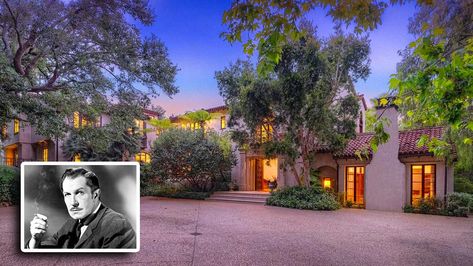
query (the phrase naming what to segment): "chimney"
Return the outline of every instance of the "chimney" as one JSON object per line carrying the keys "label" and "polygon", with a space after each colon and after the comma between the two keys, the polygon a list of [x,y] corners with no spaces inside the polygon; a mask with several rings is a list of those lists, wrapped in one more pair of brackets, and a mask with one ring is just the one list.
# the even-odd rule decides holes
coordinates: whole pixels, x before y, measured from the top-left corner
{"label": "chimney", "polygon": [[365,177],[365,188],[366,208],[371,209],[401,211],[406,197],[406,191],[405,165],[399,161],[398,157],[399,145],[399,128],[398,123],[399,113],[397,107],[394,103],[395,97],[386,97],[377,99],[376,108],[377,117],[388,120],[388,124],[384,124],[384,131],[389,134],[389,139],[386,143],[378,145],[378,150],[373,155],[371,162],[366,166]]}

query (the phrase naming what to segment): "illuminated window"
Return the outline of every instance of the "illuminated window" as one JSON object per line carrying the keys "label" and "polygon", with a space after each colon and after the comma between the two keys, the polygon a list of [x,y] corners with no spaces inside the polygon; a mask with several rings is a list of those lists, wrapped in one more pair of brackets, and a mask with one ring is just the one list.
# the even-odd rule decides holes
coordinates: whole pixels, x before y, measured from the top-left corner
{"label": "illuminated window", "polygon": [[262,143],[272,140],[273,128],[270,124],[266,123],[262,125],[261,125],[257,131],[256,133],[259,142]]}
{"label": "illuminated window", "polygon": [[142,132],[144,131],[144,121],[142,120],[135,119],[135,124],[139,131]]}
{"label": "illuminated window", "polygon": [[151,162],[151,159],[149,154],[145,152],[141,152],[135,155],[135,161],[142,163],[146,163],[146,164]]}
{"label": "illuminated window", "polygon": [[226,118],[225,116],[221,116],[220,120],[221,128],[221,129],[225,129],[226,127]]}
{"label": "illuminated window", "polygon": [[365,168],[360,166],[347,166],[346,169],[346,200],[360,205],[364,204],[364,174]]}
{"label": "illuminated window", "polygon": [[7,124],[4,124],[2,127],[2,138],[5,139],[7,138]]}
{"label": "illuminated window", "polygon": [[20,130],[20,121],[18,119],[14,119],[14,134],[18,134]]}
{"label": "illuminated window", "polygon": [[422,198],[435,197],[435,188],[436,184],[435,177],[435,165],[412,165],[411,172],[411,204],[414,204]]}
{"label": "illuminated window", "polygon": [[75,154],[73,158],[73,161],[76,162],[80,162],[81,161],[81,157],[80,154]]}
{"label": "illuminated window", "polygon": [[83,116],[81,118],[81,126],[84,127],[88,125],[89,123],[88,119]]}
{"label": "illuminated window", "polygon": [[102,116],[99,116],[95,121],[95,127],[101,127],[102,125]]}
{"label": "illuminated window", "polygon": [[325,189],[334,188],[332,187],[333,185],[332,178],[326,177],[324,178],[323,179],[323,186]]}
{"label": "illuminated window", "polygon": [[75,128],[79,128],[80,124],[80,117],[79,112],[74,112],[73,115],[73,127]]}
{"label": "illuminated window", "polygon": [[48,153],[49,151],[47,146],[45,145],[43,148],[43,161],[48,161]]}

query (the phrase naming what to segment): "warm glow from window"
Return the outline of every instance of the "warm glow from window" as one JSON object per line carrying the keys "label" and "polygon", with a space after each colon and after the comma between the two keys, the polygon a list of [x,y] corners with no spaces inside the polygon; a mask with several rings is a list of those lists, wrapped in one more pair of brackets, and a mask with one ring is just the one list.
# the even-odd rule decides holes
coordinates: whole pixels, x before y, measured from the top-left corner
{"label": "warm glow from window", "polygon": [[365,169],[361,166],[347,166],[346,169],[346,200],[352,202],[356,204],[364,204],[364,175]]}
{"label": "warm glow from window", "polygon": [[7,125],[5,125],[7,124],[3,125],[2,130],[2,137],[5,139],[7,136]]}
{"label": "warm glow from window", "polygon": [[435,184],[436,186],[435,177],[435,165],[412,165],[411,172],[411,203],[414,204],[422,198],[435,197]]}
{"label": "warm glow from window", "polygon": [[46,145],[43,149],[43,161],[46,161],[44,162],[48,161],[48,153],[49,151],[47,146]]}
{"label": "warm glow from window", "polygon": [[73,161],[76,162],[80,162],[81,160],[80,154],[76,154],[75,156],[74,154]]}
{"label": "warm glow from window", "polygon": [[267,123],[266,123],[262,125],[261,125],[257,131],[257,134],[259,142],[263,143],[271,140],[272,139],[273,129],[271,125]]}
{"label": "warm glow from window", "polygon": [[79,112],[74,112],[73,115],[73,127],[75,128],[79,128],[80,124],[80,117]]}
{"label": "warm glow from window", "polygon": [[148,153],[144,152],[141,152],[135,155],[135,161],[142,163],[150,163],[151,161],[150,155]]}
{"label": "warm glow from window", "polygon": [[142,120],[135,119],[135,124],[136,126],[141,132],[144,131],[144,121]]}
{"label": "warm glow from window", "polygon": [[221,129],[225,129],[226,127],[226,117],[225,116],[221,116]]}
{"label": "warm glow from window", "polygon": [[18,134],[20,130],[20,121],[18,119],[14,119],[14,134]]}
{"label": "warm glow from window", "polygon": [[331,178],[324,178],[323,185],[324,188],[331,188]]}

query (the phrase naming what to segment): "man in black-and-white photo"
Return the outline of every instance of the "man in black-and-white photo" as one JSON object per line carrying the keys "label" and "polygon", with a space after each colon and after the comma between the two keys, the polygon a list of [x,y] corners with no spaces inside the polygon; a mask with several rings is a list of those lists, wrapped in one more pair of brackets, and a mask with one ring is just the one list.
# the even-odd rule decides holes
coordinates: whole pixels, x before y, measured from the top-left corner
{"label": "man in black-and-white photo", "polygon": [[69,248],[94,249],[119,248],[132,249],[136,247],[136,234],[128,220],[121,214],[109,208],[102,203],[100,197],[101,192],[99,180],[96,174],[91,171],[84,168],[79,167],[67,169],[62,176],[60,186],[61,191],[70,217],[59,230],[51,236],[45,237],[48,227],[48,219],[45,215],[37,213],[31,221],[30,226],[31,239],[26,243],[26,249],[45,248]]}

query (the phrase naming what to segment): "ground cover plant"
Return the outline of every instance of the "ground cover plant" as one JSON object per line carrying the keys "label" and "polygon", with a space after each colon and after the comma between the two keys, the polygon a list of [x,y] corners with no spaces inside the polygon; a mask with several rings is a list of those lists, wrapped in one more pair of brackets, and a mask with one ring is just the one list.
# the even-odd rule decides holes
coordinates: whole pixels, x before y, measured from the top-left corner
{"label": "ground cover plant", "polygon": [[20,174],[17,168],[5,166],[0,166],[0,203],[6,205],[15,204],[19,202],[20,186]]}
{"label": "ground cover plant", "polygon": [[413,205],[408,204],[403,207],[404,212],[409,213],[431,214],[436,215],[441,215],[462,217],[466,217],[473,212],[473,195],[468,193],[461,193],[455,192],[447,195],[446,201],[443,201],[437,198],[431,198],[421,199]]}
{"label": "ground cover plant", "polygon": [[341,207],[337,199],[336,195],[320,187],[308,187],[294,186],[292,187],[286,187],[271,193],[266,202],[267,205],[284,207],[291,208],[301,209],[318,210],[335,210]]}

